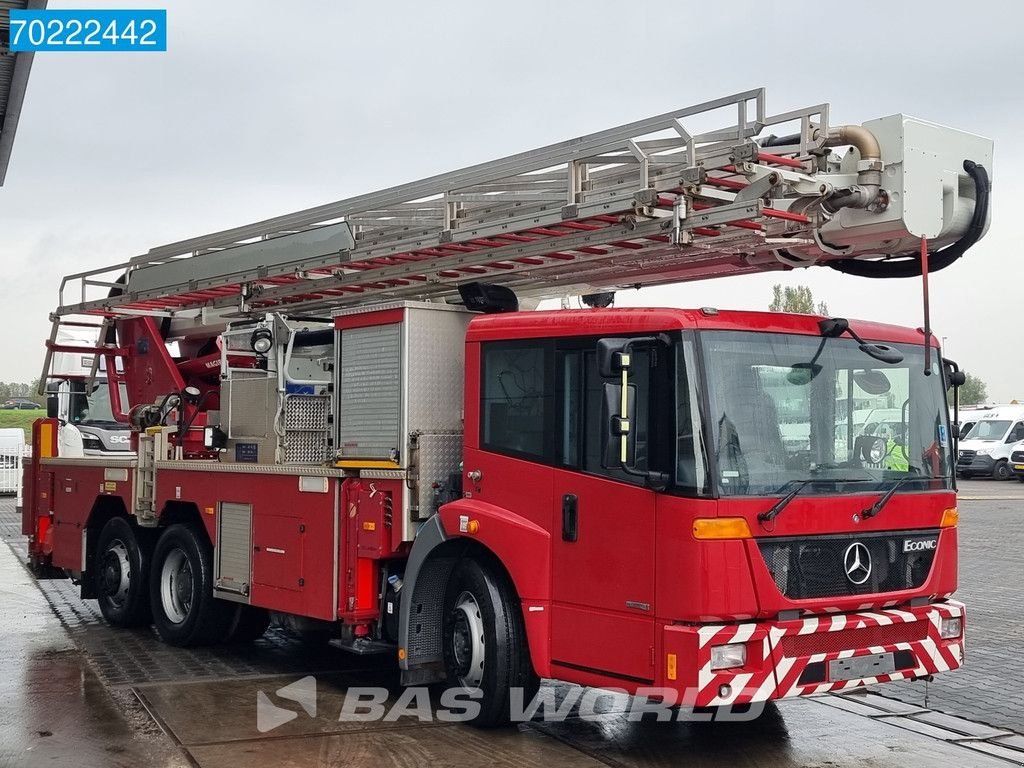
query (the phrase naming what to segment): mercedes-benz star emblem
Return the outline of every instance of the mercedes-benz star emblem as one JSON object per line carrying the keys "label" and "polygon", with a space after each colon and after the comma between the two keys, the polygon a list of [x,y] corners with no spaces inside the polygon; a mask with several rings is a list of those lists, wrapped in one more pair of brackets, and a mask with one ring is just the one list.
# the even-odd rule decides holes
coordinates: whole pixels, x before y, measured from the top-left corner
{"label": "mercedes-benz star emblem", "polygon": [[866,546],[859,542],[855,542],[846,549],[844,556],[844,567],[847,578],[851,583],[858,586],[864,584],[870,577],[872,565],[870,552]]}

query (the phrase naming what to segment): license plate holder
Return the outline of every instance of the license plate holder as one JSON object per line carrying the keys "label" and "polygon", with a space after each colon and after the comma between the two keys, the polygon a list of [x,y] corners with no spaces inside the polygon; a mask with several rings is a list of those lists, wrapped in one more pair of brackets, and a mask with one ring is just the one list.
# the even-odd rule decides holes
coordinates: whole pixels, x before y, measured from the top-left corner
{"label": "license plate holder", "polygon": [[834,682],[868,678],[895,672],[895,665],[894,654],[890,652],[838,659],[829,662],[829,680]]}

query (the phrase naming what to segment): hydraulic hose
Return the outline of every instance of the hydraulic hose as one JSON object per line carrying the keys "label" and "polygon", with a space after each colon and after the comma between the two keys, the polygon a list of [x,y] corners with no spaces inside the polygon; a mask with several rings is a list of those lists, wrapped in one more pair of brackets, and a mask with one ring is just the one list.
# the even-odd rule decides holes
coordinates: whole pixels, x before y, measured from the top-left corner
{"label": "hydraulic hose", "polygon": [[[990,181],[986,168],[970,160],[964,160],[963,169],[974,181],[976,193],[975,206],[971,221],[965,233],[954,243],[940,250],[928,253],[928,272],[935,272],[945,268],[957,260],[981,238],[988,216],[990,197]],[[868,261],[857,259],[843,259],[826,261],[827,266],[844,273],[868,278],[898,278],[919,277],[922,273],[922,262],[919,254],[906,254],[896,260]]]}

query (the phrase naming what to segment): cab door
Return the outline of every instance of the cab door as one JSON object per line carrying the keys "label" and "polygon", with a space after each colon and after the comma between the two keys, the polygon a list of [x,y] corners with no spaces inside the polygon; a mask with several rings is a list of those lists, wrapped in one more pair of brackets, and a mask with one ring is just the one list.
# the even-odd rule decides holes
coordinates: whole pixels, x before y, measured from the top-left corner
{"label": "cab door", "polygon": [[[598,375],[594,341],[555,350],[559,402],[559,465],[553,470],[552,503],[555,525],[552,535],[553,563],[551,646],[552,663],[563,668],[633,682],[653,681],[655,565],[654,560],[655,492],[620,469],[602,466],[602,409],[604,380]],[[636,361],[631,379],[638,391],[637,462],[646,468],[655,444],[650,429],[650,391],[654,376],[650,352],[642,350],[634,355]]]}

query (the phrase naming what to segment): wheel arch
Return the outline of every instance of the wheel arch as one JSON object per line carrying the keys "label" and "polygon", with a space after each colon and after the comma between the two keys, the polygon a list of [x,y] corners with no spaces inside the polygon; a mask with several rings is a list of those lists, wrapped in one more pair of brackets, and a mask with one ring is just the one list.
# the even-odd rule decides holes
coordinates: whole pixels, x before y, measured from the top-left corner
{"label": "wheel arch", "polygon": [[[550,674],[548,649],[550,584],[550,534],[532,522],[503,508],[470,500],[460,500],[445,506],[422,527],[413,545],[404,573],[399,620],[399,660],[403,684],[410,685],[437,681],[444,677],[441,631],[444,593],[451,571],[460,559],[470,556],[487,566],[509,585],[519,600],[531,660],[536,673],[542,677]],[[476,527],[476,534],[468,533],[471,527]],[[468,526],[469,521],[476,521],[476,526]],[[462,529],[462,518],[468,525]]]}
{"label": "wheel arch", "polygon": [[200,511],[199,507],[195,502],[174,500],[166,502],[159,517],[159,528],[166,528],[178,524],[188,525],[205,536],[208,544],[213,545],[214,541],[214,536],[212,532],[212,522],[210,528]]}

